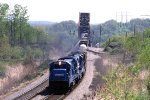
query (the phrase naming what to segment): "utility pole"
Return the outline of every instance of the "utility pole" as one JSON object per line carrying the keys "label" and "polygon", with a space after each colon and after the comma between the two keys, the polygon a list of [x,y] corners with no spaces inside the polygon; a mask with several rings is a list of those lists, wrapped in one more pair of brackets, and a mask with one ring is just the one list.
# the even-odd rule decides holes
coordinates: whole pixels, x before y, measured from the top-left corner
{"label": "utility pole", "polygon": [[122,27],[123,19],[123,12],[121,12],[121,20],[120,27]]}
{"label": "utility pole", "polygon": [[99,46],[101,44],[101,40],[102,30],[102,25],[100,25],[100,37],[99,44],[100,42]]}
{"label": "utility pole", "polygon": [[20,47],[22,44],[22,34],[21,29],[22,31],[22,24],[21,24],[22,22],[22,18],[20,18],[20,27],[19,25],[20,31]]}
{"label": "utility pole", "polygon": [[128,16],[126,11],[126,26],[125,24],[126,30],[126,38],[128,33],[127,32],[127,28]]}
{"label": "utility pole", "polygon": [[135,24],[134,26],[134,35],[135,37],[136,29]]}

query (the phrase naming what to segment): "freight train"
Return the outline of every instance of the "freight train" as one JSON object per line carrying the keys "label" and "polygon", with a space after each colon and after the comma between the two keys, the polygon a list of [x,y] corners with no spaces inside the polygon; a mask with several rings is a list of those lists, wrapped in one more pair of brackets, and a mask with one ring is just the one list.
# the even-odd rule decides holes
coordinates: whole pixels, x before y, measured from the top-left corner
{"label": "freight train", "polygon": [[86,67],[86,53],[84,52],[72,52],[72,53],[65,57],[61,58],[56,61],[51,63],[50,65],[49,72],[50,72],[49,75],[49,85],[51,88],[55,88],[56,89],[61,87],[68,88],[72,87],[74,85],[82,78],[85,73]]}
{"label": "freight train", "polygon": [[73,52],[68,55],[64,57],[60,58],[57,60],[51,63],[49,69],[49,86],[51,89],[56,88],[54,89],[59,89],[63,87],[66,88],[70,88],[78,82],[84,75],[86,71],[86,59],[87,57],[86,52],[86,48],[87,46],[91,46],[90,41],[90,23],[89,25],[90,18],[90,14],[88,13],[80,13],[79,21],[78,32],[78,36],[80,40],[79,42],[79,46],[80,50],[78,51]]}

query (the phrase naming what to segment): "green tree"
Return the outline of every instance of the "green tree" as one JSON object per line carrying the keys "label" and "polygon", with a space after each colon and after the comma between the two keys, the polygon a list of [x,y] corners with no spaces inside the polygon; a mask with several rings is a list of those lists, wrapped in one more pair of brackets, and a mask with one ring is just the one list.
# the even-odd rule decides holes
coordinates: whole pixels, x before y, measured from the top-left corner
{"label": "green tree", "polygon": [[1,36],[0,37],[0,59],[3,60],[11,58],[10,57],[10,49],[11,49],[9,44],[9,40],[7,36],[4,34]]}
{"label": "green tree", "polygon": [[7,19],[6,18],[8,13],[9,7],[9,5],[7,4],[0,4],[0,35],[5,34],[9,34],[7,33],[8,31],[6,25],[7,27]]}
{"label": "green tree", "polygon": [[27,13],[27,8],[26,7],[22,7],[21,5],[16,4],[14,7],[13,13],[12,16],[13,18],[12,19],[13,33],[12,33],[14,36],[14,38],[12,39],[14,43],[14,45],[21,44],[22,44],[24,36],[24,29],[26,26],[28,18]]}

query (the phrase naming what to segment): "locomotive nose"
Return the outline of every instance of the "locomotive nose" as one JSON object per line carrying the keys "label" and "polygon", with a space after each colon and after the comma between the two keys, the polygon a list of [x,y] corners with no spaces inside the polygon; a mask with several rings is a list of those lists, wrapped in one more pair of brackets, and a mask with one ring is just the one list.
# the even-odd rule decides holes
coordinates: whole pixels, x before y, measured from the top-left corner
{"label": "locomotive nose", "polygon": [[67,74],[68,76],[66,69],[53,69],[51,72],[50,79],[52,80],[63,81],[67,80]]}

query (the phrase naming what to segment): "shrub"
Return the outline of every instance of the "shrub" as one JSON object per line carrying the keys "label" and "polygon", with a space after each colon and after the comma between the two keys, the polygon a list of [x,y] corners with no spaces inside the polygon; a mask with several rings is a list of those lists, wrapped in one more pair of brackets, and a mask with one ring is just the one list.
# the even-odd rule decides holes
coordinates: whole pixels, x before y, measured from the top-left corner
{"label": "shrub", "polygon": [[38,48],[31,48],[29,45],[25,50],[25,61],[23,62],[28,63],[30,63],[34,60],[40,58],[42,55],[42,50]]}
{"label": "shrub", "polygon": [[150,52],[149,54],[150,50],[150,47],[146,47],[146,48],[142,50],[140,54],[138,55],[138,59],[139,63],[145,67],[146,67],[150,66]]}
{"label": "shrub", "polygon": [[5,63],[1,61],[0,62],[0,77],[6,76],[5,75],[5,69],[6,71]]}
{"label": "shrub", "polygon": [[148,100],[148,96],[147,94],[140,91],[137,93],[133,91],[135,90],[132,90],[132,85],[133,87],[135,80],[136,82],[136,76],[133,75],[128,68],[129,67],[126,67],[122,65],[118,66],[117,68],[112,71],[107,74],[109,75],[103,76],[102,77],[105,81],[105,85],[103,86],[98,94],[99,96],[100,94],[100,98],[103,98],[105,100]]}
{"label": "shrub", "polygon": [[9,40],[7,36],[6,35],[2,35],[1,37],[0,35],[0,59],[4,60],[5,59],[10,59],[10,52],[11,48],[9,44]]}
{"label": "shrub", "polygon": [[11,52],[11,58],[14,59],[18,59],[18,60],[22,58],[23,58],[23,52],[21,47],[17,46],[16,47],[12,47]]}
{"label": "shrub", "polygon": [[41,49],[40,48],[37,48],[33,49],[32,53],[33,51],[33,58],[36,59],[41,57],[43,53]]}
{"label": "shrub", "polygon": [[147,89],[150,97],[150,74],[146,81]]}

